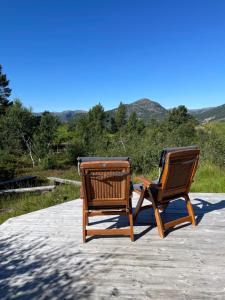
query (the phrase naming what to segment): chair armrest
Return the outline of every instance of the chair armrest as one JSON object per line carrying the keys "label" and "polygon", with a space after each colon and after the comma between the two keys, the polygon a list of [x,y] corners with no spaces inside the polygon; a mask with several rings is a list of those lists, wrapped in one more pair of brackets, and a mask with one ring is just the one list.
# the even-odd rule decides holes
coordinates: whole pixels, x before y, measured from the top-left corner
{"label": "chair armrest", "polygon": [[133,180],[138,180],[142,182],[145,188],[150,186],[151,182],[151,180],[149,180],[142,176],[137,176],[133,178],[135,179]]}
{"label": "chair armrest", "polygon": [[135,179],[133,180],[137,180],[141,181],[144,187],[145,188],[149,188],[151,186],[155,188],[160,189],[161,185],[161,183],[155,183],[153,180],[153,182],[150,180],[149,180],[143,176],[137,176],[133,178]]}

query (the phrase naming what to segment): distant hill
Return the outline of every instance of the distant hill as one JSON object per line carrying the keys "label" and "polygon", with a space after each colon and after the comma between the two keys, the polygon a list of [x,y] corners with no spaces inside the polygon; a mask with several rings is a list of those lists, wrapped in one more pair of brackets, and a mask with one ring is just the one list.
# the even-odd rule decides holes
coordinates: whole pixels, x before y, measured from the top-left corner
{"label": "distant hill", "polygon": [[[145,98],[138,100],[130,104],[125,104],[127,117],[133,112],[136,112],[138,117],[139,118],[146,121],[151,119],[155,119],[159,120],[164,118],[168,114],[168,110],[167,110],[162,106],[158,103],[149,99]],[[67,122],[72,119],[80,116],[87,113],[86,111],[80,110],[65,110],[67,111],[59,112],[53,112],[51,113],[57,116],[58,116],[60,121],[64,123],[65,122]],[[108,114],[108,118],[114,116],[117,110],[117,108],[105,112]],[[37,113],[35,114],[39,115],[42,113]]]}
{"label": "distant hill", "polygon": [[[151,119],[163,119],[168,113],[168,111],[162,106],[158,103],[149,99],[145,98],[138,100],[130,104],[125,104],[126,108],[126,113],[128,117],[132,112],[136,112],[137,115],[139,119],[146,120],[144,121]],[[114,116],[117,110],[117,108],[114,109],[107,112],[110,116]]]}
{"label": "distant hill", "polygon": [[67,111],[59,112],[53,112],[51,113],[57,116],[58,116],[59,120],[64,123],[70,121],[68,120],[75,118],[73,117],[79,116],[88,112],[81,110],[65,110]]}
{"label": "distant hill", "polygon": [[221,105],[216,107],[206,108],[194,110],[189,110],[190,113],[194,116],[201,122],[219,121],[225,120],[225,104]]}
{"label": "distant hill", "polygon": [[[155,119],[160,120],[164,119],[168,114],[169,111],[157,102],[151,100],[146,98],[143,98],[129,104],[125,104],[126,109],[126,113],[128,117],[132,112],[136,112],[138,118],[147,121],[151,119]],[[188,109],[189,113],[193,115],[196,119],[203,123],[213,121],[220,121],[225,120],[225,104],[215,107],[211,107],[199,109]],[[87,111],[81,110],[67,110],[62,112],[51,112],[55,115],[58,116],[61,122],[67,122],[72,119],[80,116],[87,113]],[[107,111],[106,111],[109,119],[116,114],[117,108]],[[40,112],[35,114],[40,115]]]}
{"label": "distant hill", "polygon": [[[67,122],[72,119],[78,117],[82,116],[82,115],[87,113],[87,111],[81,110],[65,110],[67,111],[57,112],[49,112],[52,114],[58,117],[61,122],[63,123]],[[36,112],[38,113],[34,113],[34,115],[39,116],[41,116],[43,112]]]}

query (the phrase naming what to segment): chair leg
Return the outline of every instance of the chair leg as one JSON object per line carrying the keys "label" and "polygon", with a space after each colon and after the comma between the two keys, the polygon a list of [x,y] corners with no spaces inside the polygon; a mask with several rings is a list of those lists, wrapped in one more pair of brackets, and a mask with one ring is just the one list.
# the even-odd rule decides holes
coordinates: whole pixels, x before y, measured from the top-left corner
{"label": "chair leg", "polygon": [[134,237],[133,226],[133,222],[132,209],[130,209],[129,212],[129,217],[130,231],[130,235],[131,241],[134,241]]}
{"label": "chair leg", "polygon": [[140,193],[140,197],[139,199],[136,207],[135,210],[133,217],[134,222],[135,221],[137,217],[139,212],[144,200],[145,190],[142,190],[141,195]]}
{"label": "chair leg", "polygon": [[86,241],[86,226],[87,222],[86,224],[88,218],[87,213],[84,208],[84,204],[83,207],[83,243],[87,242]]}
{"label": "chair leg", "polygon": [[188,213],[191,218],[192,225],[195,226],[196,226],[195,214],[194,213],[192,205],[190,199],[188,195],[185,195],[184,197],[185,199]]}
{"label": "chair leg", "polygon": [[152,199],[152,204],[155,216],[157,226],[160,237],[163,238],[165,237],[165,233],[163,232],[165,232],[163,224],[159,210],[159,209],[155,203],[154,199],[153,201]]}

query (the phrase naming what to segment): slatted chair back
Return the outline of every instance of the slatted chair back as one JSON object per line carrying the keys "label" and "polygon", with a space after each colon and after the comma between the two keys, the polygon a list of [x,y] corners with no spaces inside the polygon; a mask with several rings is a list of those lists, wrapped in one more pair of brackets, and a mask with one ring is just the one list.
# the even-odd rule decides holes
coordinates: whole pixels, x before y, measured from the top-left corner
{"label": "slatted chair back", "polygon": [[82,162],[80,166],[80,170],[82,177],[82,181],[83,191],[85,203],[86,208],[98,208],[129,207],[129,198],[130,176],[130,165],[129,161],[103,161],[98,161]]}
{"label": "slatted chair back", "polygon": [[199,153],[200,153],[199,149],[189,149],[183,150],[171,151],[167,153],[165,159],[165,163],[160,179],[161,187],[159,196],[159,200],[161,199],[168,198],[172,196],[180,195],[185,193],[186,195],[189,191],[197,168],[199,157]]}
{"label": "slatted chair back", "polygon": [[[86,236],[101,235],[129,235],[132,241],[134,241],[132,208],[131,197],[132,193],[130,188],[131,170],[130,162],[128,157],[101,158],[93,157],[82,158],[78,158],[80,172],[82,179],[82,193],[81,197],[83,200],[83,241],[86,242]],[[128,217],[129,221],[129,228],[88,229],[89,224],[88,217],[100,216],[103,215],[124,215]]]}

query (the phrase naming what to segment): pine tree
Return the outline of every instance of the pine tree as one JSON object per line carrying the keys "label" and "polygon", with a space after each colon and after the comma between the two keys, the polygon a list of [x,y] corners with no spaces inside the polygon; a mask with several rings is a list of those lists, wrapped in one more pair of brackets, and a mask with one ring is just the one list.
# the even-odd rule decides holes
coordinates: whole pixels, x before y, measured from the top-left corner
{"label": "pine tree", "polygon": [[8,81],[6,75],[2,73],[2,67],[0,64],[0,116],[5,114],[8,107],[12,105],[14,103],[8,100],[11,94],[11,89],[8,87],[9,83],[9,79]]}
{"label": "pine tree", "polygon": [[118,129],[122,128],[126,123],[126,107],[121,101],[120,103],[115,114],[115,121]]}

